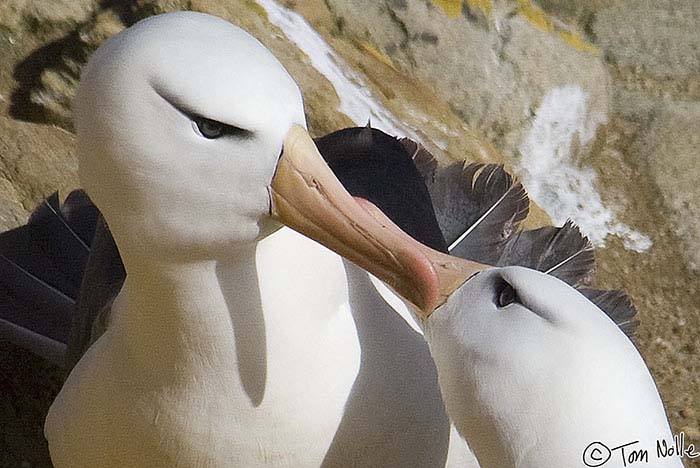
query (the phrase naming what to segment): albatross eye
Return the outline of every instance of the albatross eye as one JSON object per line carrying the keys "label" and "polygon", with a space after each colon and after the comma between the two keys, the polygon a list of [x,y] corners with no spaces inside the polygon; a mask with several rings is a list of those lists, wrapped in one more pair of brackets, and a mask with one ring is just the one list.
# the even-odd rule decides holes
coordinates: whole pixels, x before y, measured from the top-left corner
{"label": "albatross eye", "polygon": [[195,120],[198,129],[202,136],[208,139],[214,139],[218,138],[224,134],[225,125],[219,122],[201,117],[197,117]]}
{"label": "albatross eye", "polygon": [[517,294],[515,290],[508,282],[502,280],[497,283],[496,288],[496,302],[499,307],[505,307],[513,303],[518,302],[518,298]]}

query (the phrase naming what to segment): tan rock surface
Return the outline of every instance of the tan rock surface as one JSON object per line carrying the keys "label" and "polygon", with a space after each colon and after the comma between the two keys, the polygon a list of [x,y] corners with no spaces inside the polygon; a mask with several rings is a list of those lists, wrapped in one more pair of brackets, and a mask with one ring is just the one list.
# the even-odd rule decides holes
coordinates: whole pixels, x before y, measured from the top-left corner
{"label": "tan rock surface", "polygon": [[495,6],[489,20],[480,20],[467,13],[451,19],[440,9],[424,1],[413,1],[329,0],[327,2],[343,35],[356,41],[368,41],[385,53],[405,72],[431,86],[439,97],[444,101],[473,129],[484,135],[502,151],[514,155],[521,140],[523,131],[545,92],[554,87],[577,85],[590,94],[589,105],[595,113],[606,115],[608,103],[608,74],[596,53],[572,47],[548,26],[518,12],[514,1]]}
{"label": "tan rock surface", "polygon": [[667,214],[674,227],[674,231],[681,240],[684,247],[683,257],[686,261],[689,268],[698,274],[700,270],[700,102],[684,102],[672,101],[661,104],[659,109],[654,112],[652,120],[644,133],[635,143],[634,149],[642,160],[640,164],[645,164],[659,191]]}

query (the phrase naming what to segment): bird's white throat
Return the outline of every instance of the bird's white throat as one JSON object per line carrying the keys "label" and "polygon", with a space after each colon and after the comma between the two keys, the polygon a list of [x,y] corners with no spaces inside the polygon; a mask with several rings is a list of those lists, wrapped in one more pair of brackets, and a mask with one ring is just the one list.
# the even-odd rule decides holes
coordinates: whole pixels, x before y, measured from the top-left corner
{"label": "bird's white throat", "polygon": [[[360,356],[358,338],[348,304],[347,278],[341,258],[285,227],[259,242],[243,246],[229,258],[193,264],[167,265],[157,263],[132,267],[116,303],[108,330],[73,371],[60,397],[65,404],[54,404],[47,420],[47,434],[56,431],[80,431],[85,439],[84,423],[94,428],[89,433],[100,441],[113,437],[116,425],[135,436],[123,435],[120,451],[129,443],[134,457],[144,457],[143,444],[152,447],[153,463],[162,463],[173,450],[172,444],[189,444],[175,451],[184,455],[181,464],[169,466],[206,466],[184,463],[200,457],[213,457],[219,460],[238,460],[237,466],[254,466],[263,459],[244,458],[260,452],[254,446],[276,447],[274,456],[307,462],[314,458],[321,463],[342,416],[343,408],[357,374]],[[70,448],[50,447],[59,468],[62,453],[74,453]],[[110,417],[112,425],[103,435],[97,422]],[[73,437],[50,437],[54,440],[77,440]],[[204,454],[195,448],[200,443],[207,447]],[[302,442],[307,445],[291,447],[285,444]],[[270,438],[279,439],[279,444],[269,444]],[[81,453],[89,455],[90,448],[81,448]],[[98,374],[99,378],[84,378],[89,374]],[[66,412],[73,412],[72,418],[64,418]],[[104,450],[104,442],[94,445]],[[128,391],[116,391],[123,385]]]}

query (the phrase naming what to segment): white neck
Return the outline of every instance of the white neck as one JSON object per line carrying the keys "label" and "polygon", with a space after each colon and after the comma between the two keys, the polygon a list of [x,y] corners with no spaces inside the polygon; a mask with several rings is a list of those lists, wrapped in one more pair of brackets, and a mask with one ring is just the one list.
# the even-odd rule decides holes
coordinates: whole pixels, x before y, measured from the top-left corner
{"label": "white neck", "polygon": [[[175,265],[162,262],[126,262],[129,277],[114,304],[109,327],[73,371],[47,418],[47,435],[56,461],[65,454],[66,466],[93,466],[88,462],[69,461],[78,453],[86,460],[106,458],[115,461],[130,457],[158,468],[172,453],[179,453],[179,466],[269,466],[270,458],[280,461],[273,466],[320,466],[340,422],[361,361],[356,327],[349,312],[347,279],[341,258],[286,228],[257,243],[241,248],[227,259],[215,261]],[[112,427],[102,427],[100,422],[109,416]],[[111,438],[115,432],[123,434],[123,441]]]}
{"label": "white neck", "polygon": [[225,259],[187,264],[173,264],[155,261],[127,264],[127,280],[116,304],[110,327],[122,332],[135,359],[144,359],[143,366],[154,366],[153,353],[169,356],[165,363],[172,372],[186,374],[203,369],[211,369],[231,376],[240,375],[240,382],[234,385],[245,392],[255,407],[264,399],[268,381],[279,381],[269,378],[269,373],[287,369],[290,362],[300,363],[317,358],[304,353],[323,330],[327,330],[328,321],[347,314],[348,292],[344,269],[340,258],[290,230],[284,228],[259,242],[245,245]]}

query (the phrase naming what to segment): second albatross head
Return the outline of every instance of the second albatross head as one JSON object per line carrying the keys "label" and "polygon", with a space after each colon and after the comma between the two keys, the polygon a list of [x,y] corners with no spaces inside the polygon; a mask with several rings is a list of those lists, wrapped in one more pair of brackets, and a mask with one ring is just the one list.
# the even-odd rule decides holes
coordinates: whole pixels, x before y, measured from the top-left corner
{"label": "second albatross head", "polygon": [[357,204],[341,186],[321,158],[306,131],[302,98],[298,87],[277,59],[256,39],[222,19],[200,13],[178,12],[146,19],[109,40],[93,56],[83,74],[75,105],[81,182],[110,225],[128,268],[130,257],[157,258],[185,262],[226,257],[242,243],[256,242],[277,228],[281,222],[322,243],[380,277],[424,311],[431,312],[440,300],[440,288],[433,263],[408,237],[387,228]]}
{"label": "second albatross head", "polygon": [[[663,405],[650,372],[633,344],[607,315],[577,290],[556,277],[523,267],[492,268],[467,281],[424,324],[425,335],[438,371],[441,390],[448,414],[484,468],[521,466],[544,468],[579,466],[621,467],[629,465],[630,459],[623,459],[620,447],[629,442],[628,450],[654,449],[657,439],[672,446],[672,437]],[[682,467],[677,457],[650,457],[648,462],[657,467]]]}

